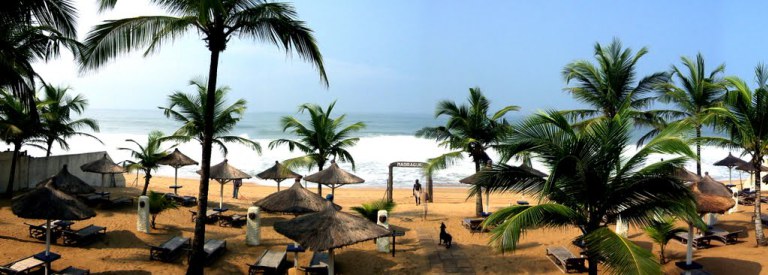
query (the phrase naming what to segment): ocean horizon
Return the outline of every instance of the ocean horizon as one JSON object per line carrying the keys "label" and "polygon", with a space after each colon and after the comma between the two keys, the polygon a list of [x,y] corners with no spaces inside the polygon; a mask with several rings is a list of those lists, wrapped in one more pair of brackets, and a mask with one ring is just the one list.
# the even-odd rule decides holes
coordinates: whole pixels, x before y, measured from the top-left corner
{"label": "ocean horizon", "polygon": [[[349,149],[356,163],[354,170],[350,163],[338,163],[341,167],[365,179],[366,183],[347,187],[358,187],[386,186],[389,164],[398,161],[425,161],[429,158],[438,156],[450,151],[439,146],[434,140],[415,137],[415,132],[423,127],[444,125],[445,119],[428,114],[409,113],[346,113],[346,124],[362,121],[368,126],[355,135],[361,138],[357,145]],[[92,134],[100,139],[103,144],[87,137],[78,136],[69,140],[70,150],[64,151],[55,144],[51,153],[55,155],[105,151],[117,162],[132,159],[128,151],[117,148],[134,146],[126,139],[132,139],[145,144],[147,133],[158,129],[168,136],[179,127],[179,123],[165,117],[160,109],[123,110],[105,109],[87,109],[83,116],[95,119],[99,122],[100,132]],[[236,143],[227,145],[230,154],[226,157],[230,164],[255,177],[244,182],[275,186],[275,181],[258,179],[254,175],[274,165],[275,162],[303,155],[299,151],[290,152],[286,146],[269,149],[269,142],[279,138],[296,138],[287,133],[283,133],[279,118],[288,115],[295,116],[301,119],[308,115],[295,112],[247,112],[230,134],[251,139],[260,143],[262,148],[262,155]],[[432,178],[435,185],[460,186],[459,180],[474,174],[474,165],[469,157],[448,168],[435,173]],[[703,171],[708,171],[714,178],[728,179],[728,168],[710,165],[728,154],[728,150],[720,148],[708,147],[702,153]],[[410,188],[414,180],[427,181],[421,169],[409,168],[396,168],[393,175],[394,188]],[[199,162],[202,152],[200,144],[195,141],[177,145],[178,150]],[[187,166],[179,169],[179,177],[196,179],[198,166]],[[175,171],[167,166],[162,166],[152,174],[173,177]],[[42,157],[46,152],[26,145],[22,150],[35,157]],[[215,145],[212,155],[212,165],[221,162],[225,157]],[[316,167],[310,171],[304,168],[294,169],[299,174],[308,175],[317,171]],[[525,116],[516,114],[507,117],[513,122]],[[533,167],[546,172],[545,167],[535,162]],[[489,154],[494,159],[499,158],[497,153],[489,149]],[[695,163],[691,162],[686,166],[690,170],[695,170]],[[126,176],[127,183],[135,179]],[[172,143],[167,143],[164,147],[171,148]],[[332,113],[335,118],[343,113]],[[281,185],[291,184],[288,180]],[[7,144],[0,147],[7,150]]]}

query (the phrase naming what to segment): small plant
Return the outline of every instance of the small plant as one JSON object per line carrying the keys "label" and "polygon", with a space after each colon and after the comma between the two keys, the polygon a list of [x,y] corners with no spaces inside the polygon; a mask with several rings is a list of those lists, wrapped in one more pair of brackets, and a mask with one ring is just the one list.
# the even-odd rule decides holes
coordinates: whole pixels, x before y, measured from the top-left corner
{"label": "small plant", "polygon": [[659,244],[660,248],[660,263],[663,264],[667,261],[664,254],[665,247],[669,240],[670,240],[674,237],[676,233],[688,231],[684,228],[680,227],[675,227],[674,223],[675,219],[670,217],[665,217],[667,218],[662,218],[652,221],[650,225],[644,229],[646,233],[655,243]]}
{"label": "small plant", "polygon": [[148,198],[149,198],[149,211],[151,215],[151,225],[152,229],[156,229],[155,221],[157,216],[164,211],[168,209],[174,209],[178,207],[175,202],[167,198],[161,193],[150,191]]}
{"label": "small plant", "polygon": [[389,213],[395,208],[396,204],[395,202],[388,202],[383,199],[367,203],[365,203],[360,206],[352,207],[351,209],[357,212],[367,219],[373,222],[377,222],[377,215],[379,210],[385,210]]}

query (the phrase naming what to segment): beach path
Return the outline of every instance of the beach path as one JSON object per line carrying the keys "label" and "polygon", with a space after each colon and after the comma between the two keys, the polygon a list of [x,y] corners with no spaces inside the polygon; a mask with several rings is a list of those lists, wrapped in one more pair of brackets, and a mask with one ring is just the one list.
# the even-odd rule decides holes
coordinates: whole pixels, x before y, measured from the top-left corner
{"label": "beach path", "polygon": [[417,232],[420,245],[427,256],[429,264],[429,274],[477,274],[467,256],[459,244],[454,244],[450,249],[446,249],[443,245],[438,245],[439,241],[439,230],[421,229]]}

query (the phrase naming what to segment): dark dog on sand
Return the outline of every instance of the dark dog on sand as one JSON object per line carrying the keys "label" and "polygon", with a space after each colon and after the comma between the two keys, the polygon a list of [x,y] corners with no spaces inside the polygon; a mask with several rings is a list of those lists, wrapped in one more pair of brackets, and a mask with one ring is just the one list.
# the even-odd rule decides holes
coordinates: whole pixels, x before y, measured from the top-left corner
{"label": "dark dog on sand", "polygon": [[439,238],[440,238],[439,243],[441,245],[445,245],[446,248],[451,248],[452,242],[452,236],[448,233],[445,231],[446,227],[444,223],[441,223],[440,229],[440,233]]}

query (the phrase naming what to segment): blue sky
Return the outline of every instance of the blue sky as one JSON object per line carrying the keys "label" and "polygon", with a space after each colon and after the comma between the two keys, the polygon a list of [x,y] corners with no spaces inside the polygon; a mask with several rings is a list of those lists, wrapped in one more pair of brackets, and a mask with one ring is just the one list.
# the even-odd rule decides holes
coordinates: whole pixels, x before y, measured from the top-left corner
{"label": "blue sky", "polygon": [[[464,102],[470,87],[479,86],[492,101],[494,109],[506,105],[520,105],[524,114],[547,108],[567,109],[581,106],[562,90],[566,85],[560,73],[564,65],[578,59],[592,60],[593,45],[597,42],[607,44],[615,37],[636,51],[644,46],[650,50],[638,65],[640,76],[669,69],[681,57],[704,53],[709,69],[726,62],[726,74],[739,76],[752,83],[754,66],[759,62],[768,61],[768,37],[763,19],[768,3],[753,1],[470,1],[393,0],[389,1],[344,0],[302,0],[293,2],[301,19],[313,29],[323,55],[331,86],[324,89],[311,65],[280,52],[276,47],[255,41],[233,39],[221,58],[219,84],[232,87],[231,96],[248,100],[249,111],[294,112],[297,105],[308,102],[322,104],[337,100],[337,110],[345,112],[386,113],[432,113],[437,101],[444,99]],[[167,95],[176,90],[192,92],[186,82],[193,77],[207,75],[209,53],[195,32],[190,32],[186,37],[166,45],[157,53],[144,58],[140,53],[124,56],[99,70],[82,75],[77,73],[75,65],[66,57],[38,65],[38,70],[50,83],[68,85],[91,100],[91,108],[132,109],[152,109],[165,104]],[[130,16],[164,14],[145,0],[120,1],[115,11],[97,15],[94,0],[79,0],[81,38],[100,20]]]}

